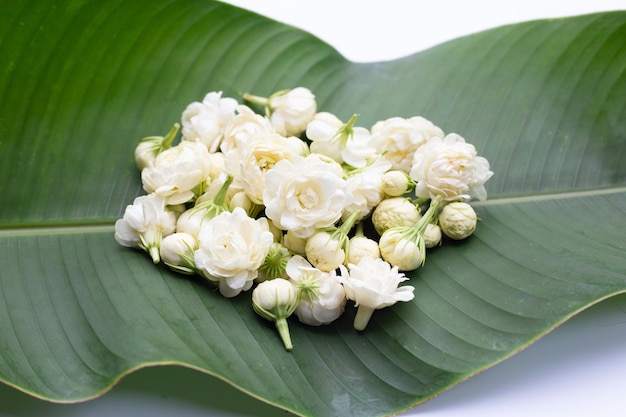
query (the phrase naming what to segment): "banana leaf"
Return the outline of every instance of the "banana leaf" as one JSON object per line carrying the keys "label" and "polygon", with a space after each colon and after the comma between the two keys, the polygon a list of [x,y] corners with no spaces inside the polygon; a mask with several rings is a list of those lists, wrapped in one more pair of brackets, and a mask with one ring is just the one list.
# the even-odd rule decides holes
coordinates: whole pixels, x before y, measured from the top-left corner
{"label": "banana leaf", "polygon": [[[626,163],[626,12],[621,11],[517,24],[477,33],[392,62],[353,63],[310,34],[238,8],[210,0],[160,1],[28,0],[0,4],[0,378],[2,382],[37,398],[62,403],[83,401],[102,395],[127,374],[152,365],[179,365],[207,373],[266,403],[302,416],[383,416],[406,410],[515,354],[582,310],[609,297],[626,292]],[[137,195],[144,194],[132,154],[141,137],[166,134],[187,104],[214,90],[239,99],[244,91],[262,95],[303,85],[315,92],[319,108],[346,120],[356,112],[363,127],[393,116],[425,116],[446,131],[460,133],[488,159],[495,174],[487,184],[489,201],[475,206],[481,222],[471,239],[431,250],[425,266],[410,274],[416,299],[378,312],[364,333],[352,330],[353,308],[332,325],[317,329],[290,322],[294,351],[288,352],[281,347],[272,325],[254,314],[247,296],[224,299],[211,286],[152,264],[143,253],[119,246],[113,238],[113,224]]]}

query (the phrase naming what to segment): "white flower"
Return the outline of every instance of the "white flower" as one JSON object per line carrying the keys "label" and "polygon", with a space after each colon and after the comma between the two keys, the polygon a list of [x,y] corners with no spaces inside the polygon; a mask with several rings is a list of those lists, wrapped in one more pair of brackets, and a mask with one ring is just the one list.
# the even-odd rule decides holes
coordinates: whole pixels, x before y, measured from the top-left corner
{"label": "white flower", "polygon": [[411,201],[403,197],[391,197],[383,200],[377,205],[372,214],[372,223],[380,236],[389,228],[401,226],[409,226],[415,224],[421,217],[419,210]]}
{"label": "white flower", "polygon": [[347,204],[344,208],[344,212],[342,216],[344,219],[352,213],[358,211],[361,213],[360,219],[364,218],[383,200],[384,194],[382,187],[382,179],[384,174],[390,168],[391,164],[387,161],[379,158],[375,162],[360,169],[349,172],[346,179]]}
{"label": "white flower", "polygon": [[182,114],[182,128],[183,140],[188,141],[199,142],[205,145],[210,152],[214,152],[218,149],[223,136],[223,132],[224,128],[234,116],[234,112],[238,102],[232,98],[221,98],[223,92],[211,92],[206,94],[202,102],[194,102],[188,105]]}
{"label": "white flower", "polygon": [[164,198],[154,194],[136,197],[133,204],[126,207],[123,218],[117,220],[115,224],[115,238],[118,243],[123,246],[140,248],[148,252],[152,258],[154,263],[160,262],[159,247],[164,236],[174,233],[176,224],[176,215],[172,212],[167,210]]}
{"label": "white flower", "polygon": [[393,267],[388,263],[379,258],[377,259],[365,257],[357,264],[348,264],[349,271],[344,266],[340,266],[341,272],[340,281],[344,286],[347,299],[353,300],[358,308],[353,327],[358,330],[364,330],[374,310],[384,308],[392,305],[399,301],[411,301],[414,297],[414,286],[398,286],[408,279],[404,274],[399,272],[397,267]]}
{"label": "white flower", "polygon": [[298,303],[295,312],[301,322],[310,325],[317,326],[330,323],[339,317],[344,311],[346,302],[345,291],[338,278],[335,271],[325,272],[313,267],[306,259],[300,256],[294,256],[287,262],[286,269],[288,276],[292,279],[300,294]]}
{"label": "white flower", "polygon": [[328,165],[318,159],[295,156],[292,160],[282,160],[266,173],[265,180],[266,187],[263,196],[263,201],[266,208],[266,216],[273,221],[275,225],[283,230],[291,231],[297,237],[306,238],[312,235],[317,229],[332,226],[341,216],[346,200],[344,180],[334,172],[328,169]]}
{"label": "white flower", "polygon": [[443,137],[443,131],[425,118],[417,116],[407,119],[397,117],[393,117],[389,119],[377,122],[371,129],[373,145],[377,148],[379,153],[384,154],[384,158],[390,161],[394,170],[401,170],[408,173],[412,165],[414,152],[427,141],[430,137]]}
{"label": "white flower", "polygon": [[211,170],[210,161],[206,147],[200,143],[194,142],[181,142],[180,144],[162,152],[156,157],[155,161],[142,170],[141,175],[143,186],[146,192],[160,195],[166,199],[167,204],[179,204],[193,200],[196,196],[197,187],[201,189]]}
{"label": "white flower", "polygon": [[237,208],[232,212],[224,212],[213,218],[204,224],[198,236],[199,248],[194,255],[195,266],[211,280],[218,280],[221,294],[227,297],[232,297],[250,288],[254,279],[258,273],[258,269],[263,263],[273,242],[273,236],[264,218],[257,220],[250,218],[242,208]]}
{"label": "white flower", "polygon": [[285,159],[292,159],[296,155],[305,155],[307,148],[303,141],[294,137],[287,138],[276,133],[257,134],[238,147],[227,152],[225,156],[225,170],[235,176],[243,186],[244,190],[252,202],[256,204],[263,204],[263,193],[265,189],[265,173],[279,161]]}
{"label": "white flower", "polygon": [[245,143],[251,138],[258,134],[265,135],[276,132],[268,118],[264,116],[257,114],[246,105],[238,105],[236,108],[236,114],[224,130],[224,136],[220,146],[220,150],[225,153]]}
{"label": "white flower", "polygon": [[296,307],[298,300],[296,287],[288,280],[279,278],[262,282],[252,291],[252,303],[254,311],[265,319],[274,321],[286,349],[291,350],[292,344],[286,319],[291,315]]}
{"label": "white flower", "polygon": [[195,272],[195,265],[193,261],[194,252],[197,248],[197,241],[195,237],[189,234],[180,232],[176,232],[163,238],[160,245],[160,252],[161,260],[169,267],[178,272],[186,274],[191,274]]}
{"label": "white flower", "polygon": [[453,202],[444,206],[439,216],[439,224],[444,234],[450,238],[456,240],[461,240],[470,236],[476,228],[477,222],[477,216],[473,208],[468,204],[464,202]]}
{"label": "white flower", "polygon": [[371,136],[369,131],[365,128],[353,126],[358,116],[354,115],[347,123],[343,124],[337,117],[330,113],[325,112],[321,112],[316,114],[314,119],[307,125],[306,132],[306,137],[312,141],[310,147],[312,152],[322,154],[330,157],[340,164],[345,163],[356,168],[361,168],[377,156],[376,149],[370,143]]}
{"label": "white flower", "polygon": [[209,157],[211,169],[208,176],[207,180],[208,182],[213,181],[219,177],[224,173],[224,163],[225,157],[222,152],[209,152]]}
{"label": "white flower", "polygon": [[454,133],[448,135],[444,138],[432,138],[415,152],[412,168],[410,172],[411,178],[417,182],[415,190],[416,196],[423,198],[433,198],[440,195],[444,201],[451,201],[463,199],[468,200],[475,197],[482,201],[486,199],[487,195],[484,184],[493,174],[489,167],[489,163],[485,158],[478,156],[475,147],[467,142],[460,136]]}
{"label": "white flower", "polygon": [[266,109],[266,113],[270,119],[276,131],[285,136],[298,136],[304,132],[308,123],[312,120],[316,113],[317,107],[315,97],[309,89],[302,87],[298,87],[293,89],[282,90],[273,94],[267,99],[261,97],[244,94],[244,99],[248,100],[254,103],[264,105]]}

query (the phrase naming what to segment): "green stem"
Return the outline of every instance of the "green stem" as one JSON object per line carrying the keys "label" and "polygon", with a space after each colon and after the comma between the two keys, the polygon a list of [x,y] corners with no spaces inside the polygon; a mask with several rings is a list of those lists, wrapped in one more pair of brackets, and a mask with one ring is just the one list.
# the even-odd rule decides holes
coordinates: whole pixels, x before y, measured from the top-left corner
{"label": "green stem", "polygon": [[293,347],[290,336],[288,325],[286,318],[278,318],[275,322],[276,327],[282,340],[286,350],[291,350]]}
{"label": "green stem", "polygon": [[168,149],[170,148],[180,128],[180,124],[176,122],[164,138],[162,145],[162,150]]}
{"label": "green stem", "polygon": [[441,196],[436,196],[431,202],[429,208],[415,225],[411,226],[410,237],[414,240],[423,235],[427,225],[433,221],[437,217],[439,208],[441,204],[442,198]]}
{"label": "green stem", "polygon": [[345,146],[348,140],[352,138],[354,134],[354,125],[358,117],[358,114],[353,114],[349,121],[342,125],[336,132],[330,140],[332,142],[336,143],[338,142],[341,146]]}
{"label": "green stem", "polygon": [[244,93],[242,97],[245,101],[265,107],[269,106],[268,105],[268,98],[254,95],[248,93]]}
{"label": "green stem", "polygon": [[234,178],[232,174],[228,174],[224,183],[213,200],[213,201],[216,205],[221,206],[225,203],[224,202],[228,189],[233,181]]}
{"label": "green stem", "polygon": [[357,224],[356,227],[355,237],[364,237],[365,235],[363,228],[363,223],[361,222]]}
{"label": "green stem", "polygon": [[149,253],[152,259],[154,264],[158,264],[160,261],[160,256],[159,247],[157,246],[151,246],[149,249]]}
{"label": "green stem", "polygon": [[345,235],[347,235],[354,225],[356,221],[360,216],[361,212],[362,211],[358,210],[352,213],[351,213],[349,217],[342,224],[339,228],[338,227],[337,233]]}

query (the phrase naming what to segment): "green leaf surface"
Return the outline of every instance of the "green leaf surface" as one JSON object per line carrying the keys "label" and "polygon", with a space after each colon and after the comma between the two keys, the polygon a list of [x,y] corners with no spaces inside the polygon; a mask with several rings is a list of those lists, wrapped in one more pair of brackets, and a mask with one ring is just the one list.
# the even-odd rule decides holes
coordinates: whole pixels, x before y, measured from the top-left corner
{"label": "green leaf surface", "polygon": [[[0,3],[0,239],[0,380],[33,396],[59,402],[82,401],[102,394],[127,373],[148,365],[177,364],[207,372],[264,401],[305,416],[386,416],[413,406],[517,352],[576,313],[601,300],[626,291],[626,221],[626,45],[626,11],[512,25],[465,37],[393,62],[358,64],[347,61],[329,46],[306,33],[237,8],[209,0],[165,1],[55,1],[32,0]],[[132,151],[141,137],[166,133],[187,104],[216,89],[233,98],[247,91],[262,95],[301,85],[309,87],[318,97],[318,107],[346,119],[356,112],[363,127],[392,116],[423,115],[447,131],[460,133],[490,160],[495,176],[487,183],[490,200],[476,208],[481,221],[473,238],[431,250],[425,266],[411,275],[416,300],[377,312],[365,333],[352,330],[353,308],[331,327],[311,328],[291,322],[294,351],[283,350],[272,325],[255,315],[245,294],[233,300],[223,298],[210,287],[153,265],[143,253],[120,247],[113,239],[113,223],[142,190]]]}

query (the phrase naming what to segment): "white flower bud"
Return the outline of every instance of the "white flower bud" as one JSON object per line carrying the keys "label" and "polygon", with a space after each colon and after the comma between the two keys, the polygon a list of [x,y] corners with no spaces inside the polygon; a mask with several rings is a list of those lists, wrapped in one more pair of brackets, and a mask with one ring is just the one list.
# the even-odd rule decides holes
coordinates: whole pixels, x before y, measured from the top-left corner
{"label": "white flower bud", "polygon": [[198,246],[197,240],[190,234],[177,232],[164,237],[160,245],[160,255],[163,262],[171,268],[180,273],[191,274],[195,272],[194,253]]}
{"label": "white flower bud", "polygon": [[295,254],[305,256],[305,247],[307,239],[296,236],[291,231],[287,231],[283,237],[283,245],[290,251]]}
{"label": "white flower bud", "polygon": [[431,248],[437,246],[441,244],[442,236],[441,228],[437,224],[429,223],[426,227],[423,236],[426,249],[427,248]]}
{"label": "white flower bud", "polygon": [[382,178],[382,191],[387,195],[391,197],[396,197],[401,196],[407,192],[411,189],[413,184],[411,179],[404,171],[396,170],[392,170],[385,173]]}
{"label": "white flower bud", "polygon": [[298,302],[297,291],[296,287],[288,280],[279,278],[262,282],[252,291],[252,302],[254,311],[265,319],[274,321],[286,349],[291,350],[292,344],[286,319],[292,314],[296,307]]}
{"label": "white flower bud", "polygon": [[272,124],[278,132],[286,136],[298,136],[304,132],[308,123],[314,118],[317,109],[315,97],[309,89],[302,87],[298,87],[291,90],[286,90],[276,93],[269,97],[268,104],[269,115]]}
{"label": "white flower bud", "polygon": [[205,216],[203,210],[198,210],[188,209],[179,216],[176,223],[176,231],[182,233],[189,234],[196,239],[203,223],[211,218]]}
{"label": "white flower bud", "polygon": [[163,151],[170,148],[173,141],[179,130],[180,126],[177,122],[168,133],[166,136],[152,136],[143,138],[141,142],[136,146],[134,153],[136,163],[139,170],[142,170],[150,165],[150,164],[155,162],[157,156]]}
{"label": "white flower bud", "polygon": [[293,311],[293,306],[297,301],[297,288],[288,280],[280,278],[276,278],[259,284],[252,292],[252,299],[256,308],[262,309],[266,314],[261,316],[267,318],[267,312],[271,314],[271,320],[280,317],[286,317],[284,314],[290,310]]}
{"label": "white flower bud", "polygon": [[450,238],[456,240],[461,240],[466,238],[474,232],[477,224],[477,217],[475,212],[469,203],[459,202],[453,202],[444,206],[439,216],[439,224],[444,234]]}
{"label": "white flower bud", "polygon": [[307,241],[305,245],[305,251],[306,257],[311,264],[322,271],[327,272],[338,268],[345,260],[345,252],[340,241],[336,239],[335,240],[329,232],[321,231],[312,235]]}
{"label": "white flower bud", "polygon": [[154,163],[159,149],[155,144],[149,141],[141,141],[135,149],[134,154],[135,159],[138,169],[142,170],[147,167],[150,163]]}
{"label": "white flower bud", "polygon": [[380,236],[388,229],[394,227],[414,225],[421,217],[420,213],[417,207],[407,199],[402,197],[393,197],[381,201],[374,210],[371,217],[374,227]]}
{"label": "white flower bud", "polygon": [[256,210],[257,206],[256,204],[252,202],[248,196],[243,190],[234,194],[231,198],[229,204],[229,208],[231,212],[235,207],[239,207],[245,210],[250,216],[252,212]]}
{"label": "white flower bud", "polygon": [[368,257],[376,259],[381,257],[380,252],[379,245],[377,241],[368,238],[364,236],[355,236],[349,240],[347,263],[358,264],[361,259],[365,257]]}
{"label": "white flower bud", "polygon": [[298,136],[304,132],[308,124],[315,116],[317,108],[315,97],[309,89],[302,87],[293,88],[279,91],[273,94],[268,98],[257,96],[246,93],[243,96],[244,100],[264,107],[274,129],[283,136]]}
{"label": "white flower bud", "polygon": [[380,238],[379,245],[382,258],[393,266],[397,267],[402,271],[408,271],[416,269],[424,263],[425,253],[420,249],[419,244],[411,239],[407,239],[404,232],[396,228],[392,228],[384,232]]}

